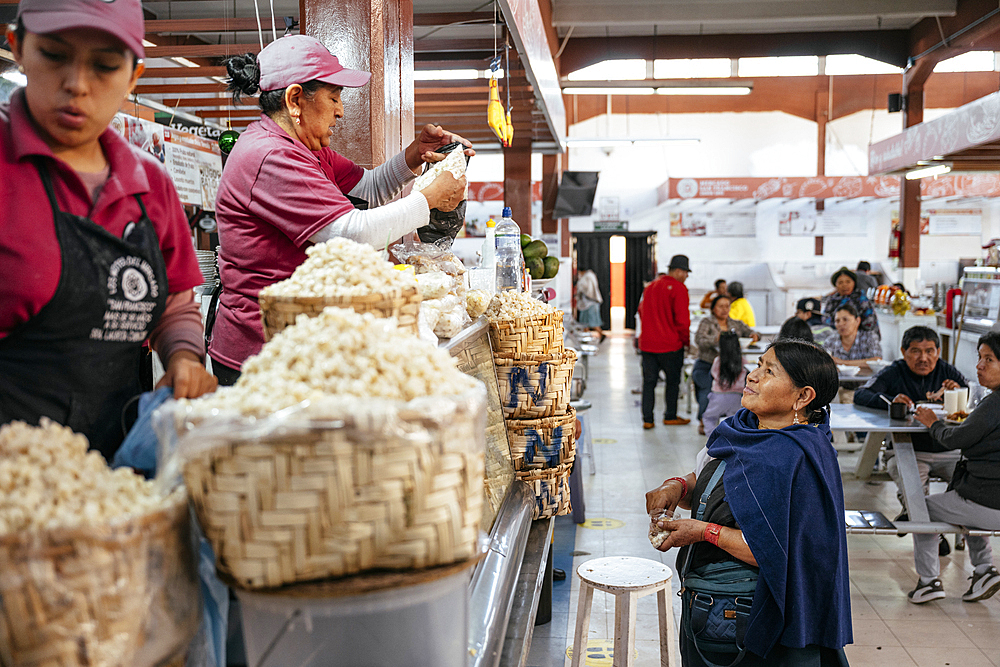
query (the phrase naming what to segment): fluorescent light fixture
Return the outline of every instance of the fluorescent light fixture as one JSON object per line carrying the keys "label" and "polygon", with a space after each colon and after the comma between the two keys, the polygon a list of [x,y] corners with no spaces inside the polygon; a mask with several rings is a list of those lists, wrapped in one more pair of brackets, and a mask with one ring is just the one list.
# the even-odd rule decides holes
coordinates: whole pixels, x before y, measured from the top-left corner
{"label": "fluorescent light fixture", "polygon": [[456,69],[452,70],[418,70],[414,72],[414,80],[455,80],[476,79],[480,77],[480,72],[475,69]]}
{"label": "fluorescent light fixture", "polygon": [[624,137],[593,137],[589,138],[566,138],[567,147],[576,148],[598,148],[642,144],[650,145],[661,144],[695,144],[700,142],[700,138],[682,137],[638,137],[634,138]]}
{"label": "fluorescent light fixture", "polygon": [[656,95],[713,96],[737,96],[748,95],[752,92],[752,88],[745,86],[736,86],[732,87],[660,87],[655,89]]}
{"label": "fluorescent light fixture", "polygon": [[599,95],[603,96],[612,95],[653,95],[655,91],[650,87],[568,87],[563,89],[563,94],[576,95]]}
{"label": "fluorescent light fixture", "polygon": [[191,68],[195,68],[199,67],[199,65],[186,58],[182,57],[176,57],[171,59],[177,63],[185,67]]}
{"label": "fluorescent light fixture", "polygon": [[640,80],[646,78],[646,59],[624,59],[622,60],[606,60],[583,68],[570,73],[567,77],[571,81],[591,80],[604,80],[608,81],[619,80]]}
{"label": "fluorescent light fixture", "polygon": [[905,178],[908,180],[915,180],[927,177],[937,176],[949,173],[951,170],[951,164],[937,164],[911,170],[905,173]]}
{"label": "fluorescent light fixture", "polygon": [[2,74],[3,78],[19,86],[26,86],[27,82],[26,75],[16,70],[10,70]]}

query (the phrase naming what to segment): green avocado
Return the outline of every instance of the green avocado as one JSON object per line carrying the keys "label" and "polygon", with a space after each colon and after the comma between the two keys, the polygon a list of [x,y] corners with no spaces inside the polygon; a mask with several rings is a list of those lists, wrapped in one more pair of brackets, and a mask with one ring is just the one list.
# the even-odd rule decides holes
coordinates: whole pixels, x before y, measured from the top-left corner
{"label": "green avocado", "polygon": [[530,258],[525,260],[525,265],[529,272],[533,280],[543,279],[545,272],[545,264],[542,258]]}
{"label": "green avocado", "polygon": [[543,261],[544,263],[544,278],[549,279],[554,277],[557,275],[559,268],[559,258],[552,256],[546,256]]}
{"label": "green avocado", "polygon": [[548,252],[547,244],[540,240],[533,240],[528,245],[523,248],[523,254],[525,259],[537,258],[541,259],[547,256]]}
{"label": "green avocado", "polygon": [[532,238],[527,234],[522,233],[520,236],[520,244],[522,249],[532,242]]}

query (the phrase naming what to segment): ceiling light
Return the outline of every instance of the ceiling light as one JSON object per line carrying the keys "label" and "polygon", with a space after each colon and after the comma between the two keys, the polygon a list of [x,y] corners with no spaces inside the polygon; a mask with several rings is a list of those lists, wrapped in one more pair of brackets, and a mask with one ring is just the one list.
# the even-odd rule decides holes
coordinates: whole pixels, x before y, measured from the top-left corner
{"label": "ceiling light", "polygon": [[950,164],[938,164],[911,170],[905,173],[905,178],[908,180],[915,180],[927,177],[937,176],[949,173],[952,168]]}
{"label": "ceiling light", "polygon": [[656,94],[661,95],[699,95],[730,96],[749,95],[752,91],[751,87],[741,86],[736,87],[660,87],[655,89]]}
{"label": "ceiling light", "polygon": [[653,95],[655,90],[651,87],[567,87],[563,89],[563,94],[578,95]]}
{"label": "ceiling light", "polygon": [[418,70],[414,72],[414,79],[419,81],[434,80],[457,80],[476,79],[480,77],[480,72],[475,69],[453,69],[451,70]]}

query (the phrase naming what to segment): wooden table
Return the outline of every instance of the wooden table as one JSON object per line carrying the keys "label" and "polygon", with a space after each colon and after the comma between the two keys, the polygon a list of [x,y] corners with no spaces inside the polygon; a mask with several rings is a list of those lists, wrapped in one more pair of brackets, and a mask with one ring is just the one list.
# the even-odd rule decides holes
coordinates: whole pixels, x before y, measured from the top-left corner
{"label": "wooden table", "polygon": [[929,430],[911,416],[904,420],[889,419],[888,409],[876,409],[847,404],[830,404],[832,431],[867,432],[864,445],[853,473],[845,473],[845,478],[863,480],[870,478],[884,439],[890,439],[897,459],[898,482],[910,520],[916,522],[929,521],[924,495],[910,433],[925,433]]}

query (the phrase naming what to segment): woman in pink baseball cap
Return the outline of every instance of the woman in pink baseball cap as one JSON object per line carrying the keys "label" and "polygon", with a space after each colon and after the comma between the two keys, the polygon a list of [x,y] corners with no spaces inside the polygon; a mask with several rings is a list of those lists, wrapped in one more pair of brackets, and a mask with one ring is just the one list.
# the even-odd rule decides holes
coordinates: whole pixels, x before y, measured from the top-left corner
{"label": "woman in pink baseball cap", "polygon": [[209,348],[215,374],[223,385],[234,383],[245,360],[260,351],[264,341],[258,298],[261,288],[286,278],[305,260],[307,246],[339,235],[380,248],[428,223],[430,209],[452,211],[464,198],[466,182],[446,172],[425,189],[388,204],[418,174],[424,163],[445,159],[438,149],[454,141],[467,145],[466,154],[473,155],[469,142],[434,125],[424,126],[419,137],[402,152],[374,169],[364,169],[330,149],[332,129],[343,116],[342,89],[365,86],[371,74],[346,68],[320,41],[306,35],[293,35],[274,40],[255,57],[251,54],[229,59],[227,65],[233,97],[258,94],[262,116],[241,135],[224,167],[216,203],[220,245],[219,260],[222,290]]}
{"label": "woman in pink baseball cap", "polygon": [[16,25],[6,35],[27,82],[0,111],[0,199],[9,205],[0,208],[0,404],[0,424],[19,419],[35,424],[44,416],[87,436],[92,447],[111,459],[123,440],[123,409],[143,388],[139,370],[146,340],[159,354],[167,372],[160,384],[173,386],[176,397],[195,397],[216,387],[216,379],[205,370],[201,319],[191,288],[202,283],[184,210],[166,170],[155,158],[132,147],[109,125],[143,71],[143,15],[140,0],[20,0]]}

